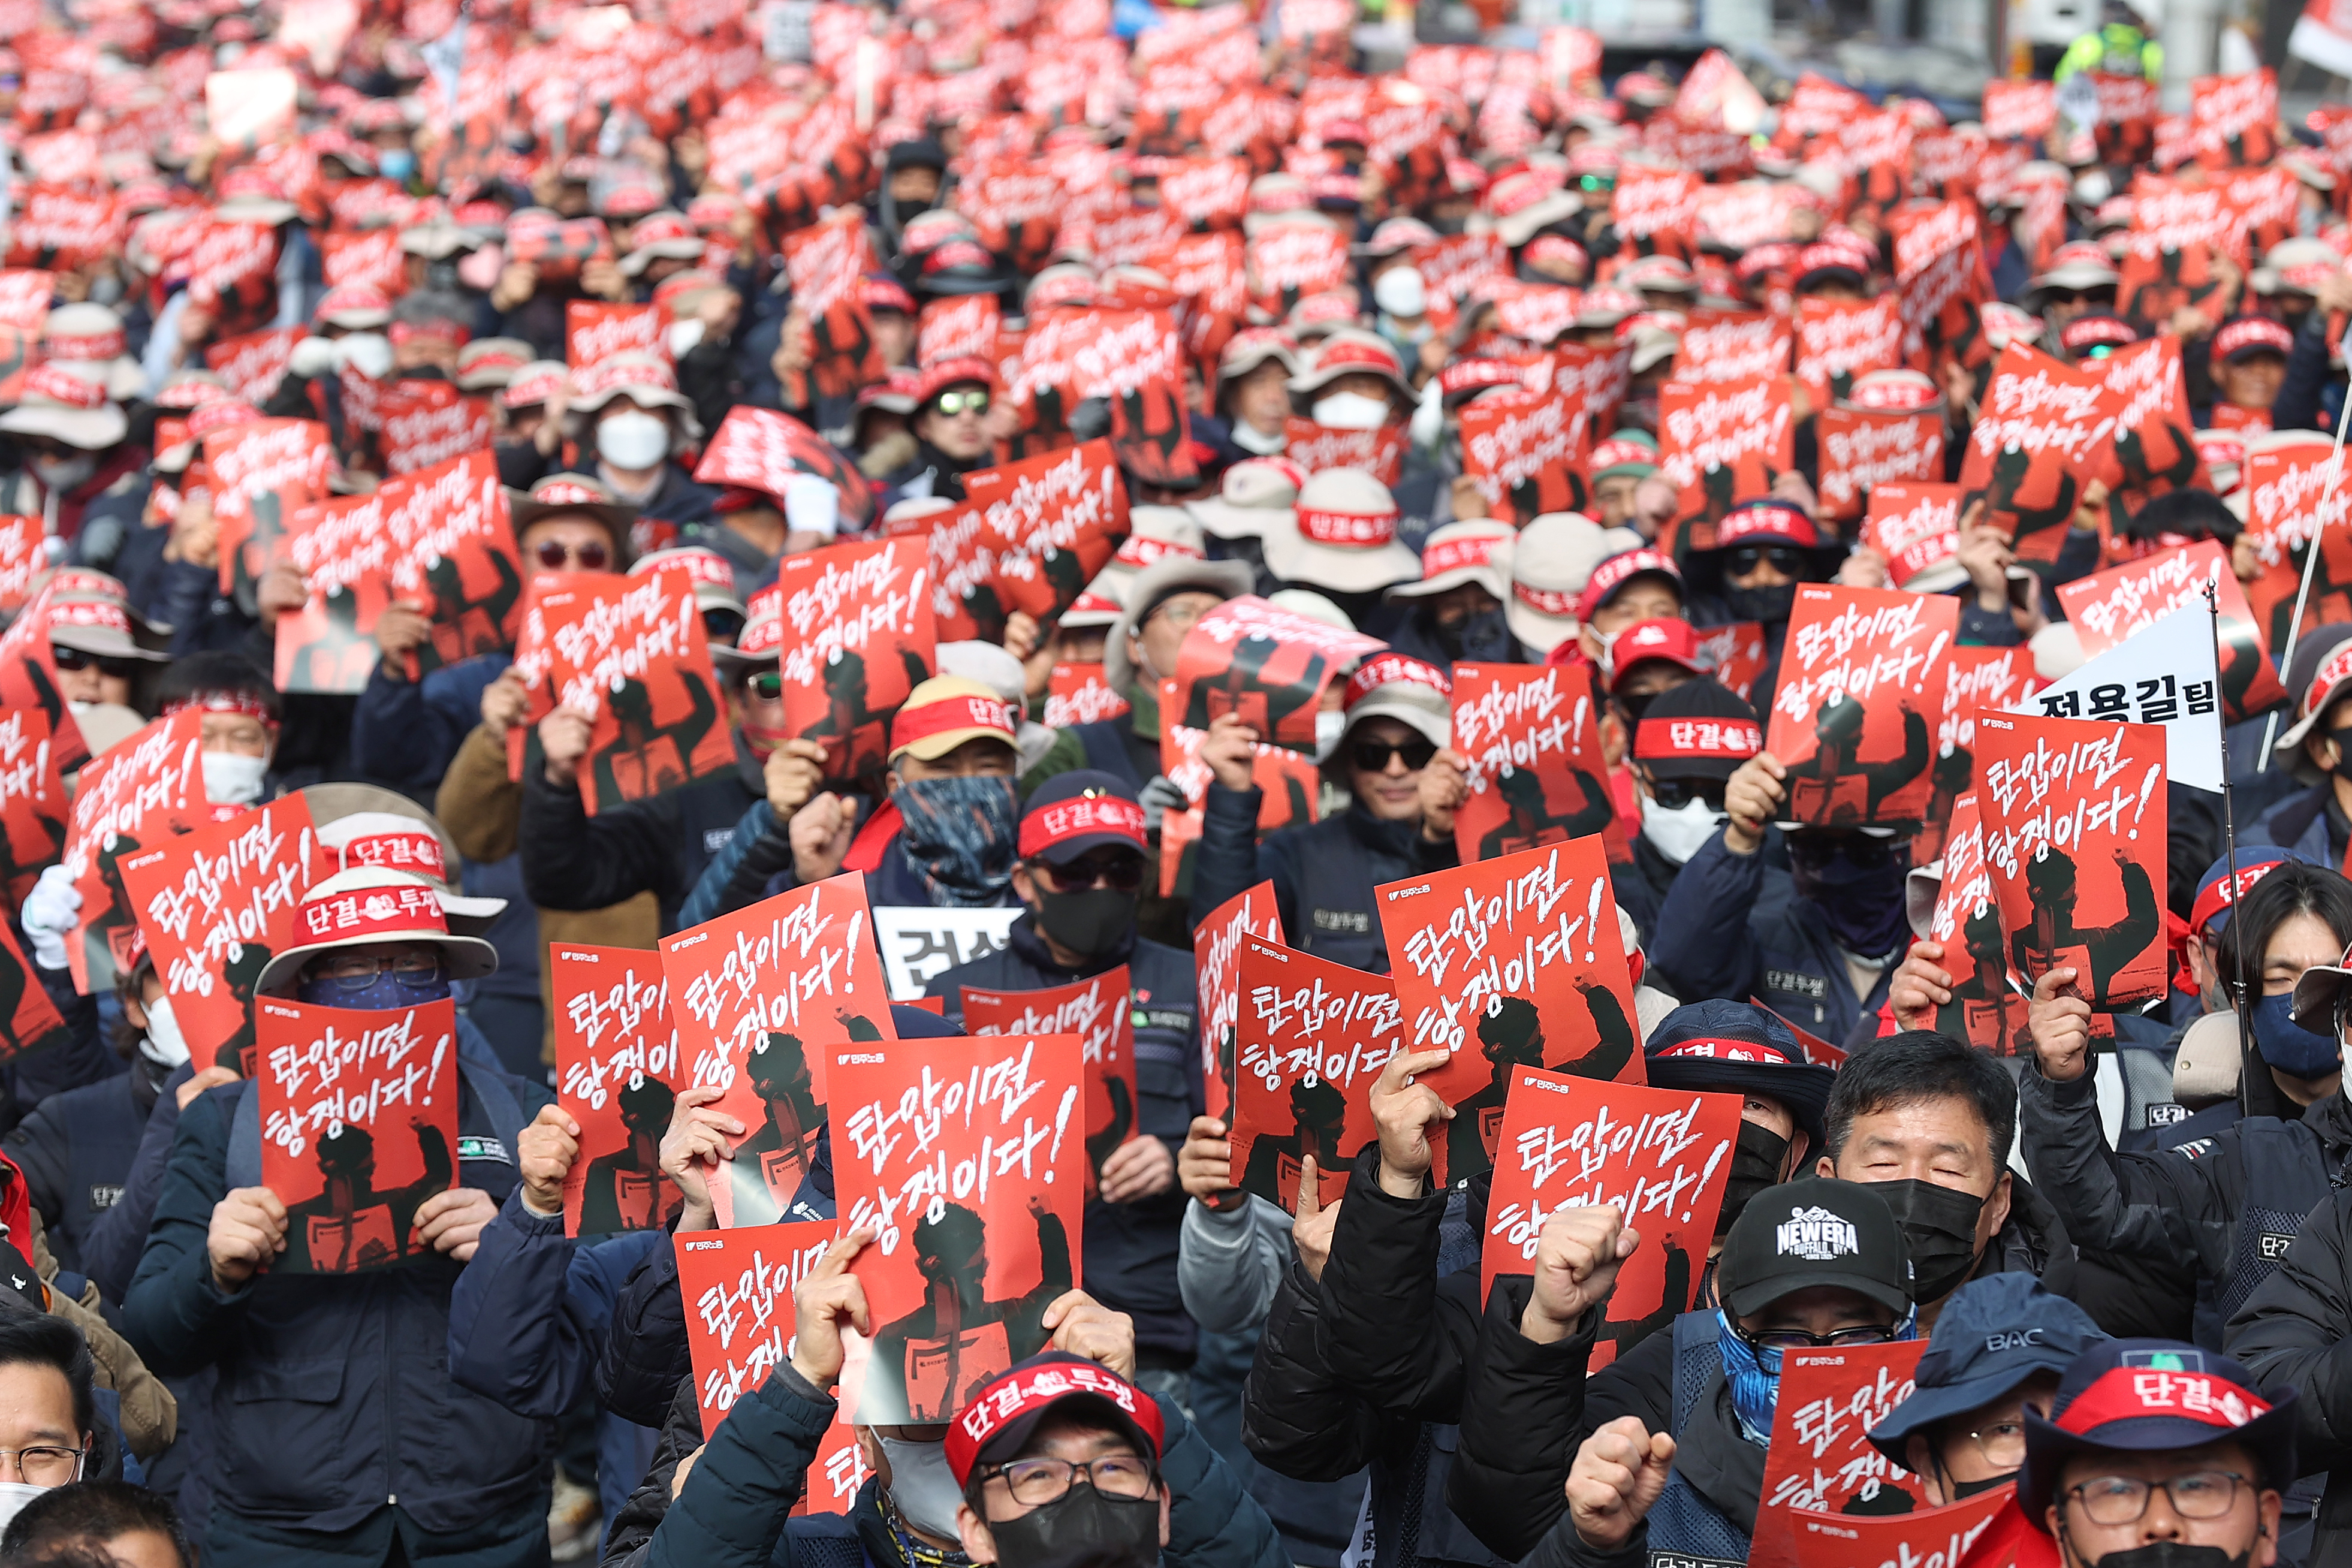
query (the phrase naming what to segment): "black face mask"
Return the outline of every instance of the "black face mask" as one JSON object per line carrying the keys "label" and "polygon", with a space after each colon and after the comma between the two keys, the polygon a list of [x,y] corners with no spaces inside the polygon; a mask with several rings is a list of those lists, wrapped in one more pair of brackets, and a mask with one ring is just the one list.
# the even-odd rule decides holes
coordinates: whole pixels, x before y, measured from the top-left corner
{"label": "black face mask", "polygon": [[1155,1568],[1160,1556],[1159,1498],[1126,1499],[1101,1494],[1092,1484],[1074,1484],[1063,1497],[1015,1519],[988,1523],[997,1548],[997,1563],[1007,1568]]}
{"label": "black face mask", "polygon": [[2015,1480],[2018,1472],[2011,1471],[1972,1481],[1959,1481],[1947,1478],[1946,1483],[1955,1500],[1966,1499],[2011,1483]]}
{"label": "black face mask", "polygon": [[1139,895],[1097,887],[1076,892],[1057,892],[1041,885],[1038,889],[1040,906],[1036,918],[1040,930],[1066,947],[1087,959],[1102,958],[1118,950],[1129,939],[1132,931]]}
{"label": "black face mask", "polygon": [[1756,1194],[1782,1181],[1781,1173],[1790,1142],[1763,1126],[1743,1121],[1739,1126],[1726,1191],[1717,1224],[1717,1235],[1724,1235]]}
{"label": "black face mask", "polygon": [[502,484],[511,489],[529,489],[545,466],[545,461],[530,439],[494,443],[494,454]]}
{"label": "black face mask", "polygon": [[2326,737],[2335,742],[2338,751],[2338,759],[2332,772],[2338,777],[2352,778],[2352,727],[2329,731]]}
{"label": "black face mask", "polygon": [[1759,622],[1767,625],[1785,624],[1791,616],[1797,584],[1787,584],[1752,587],[1726,586],[1725,596],[1727,606],[1736,619]]}
{"label": "black face mask", "polygon": [[2095,1560],[2095,1568],[2245,1568],[2251,1558],[2251,1549],[2233,1557],[2221,1548],[2166,1541],[2108,1553]]}
{"label": "black face mask", "polygon": [[1965,1281],[1977,1261],[1976,1228],[1985,1199],[1917,1179],[1873,1184],[1873,1189],[1886,1204],[1905,1238],[1912,1267],[1914,1300],[1924,1304],[1938,1301]]}

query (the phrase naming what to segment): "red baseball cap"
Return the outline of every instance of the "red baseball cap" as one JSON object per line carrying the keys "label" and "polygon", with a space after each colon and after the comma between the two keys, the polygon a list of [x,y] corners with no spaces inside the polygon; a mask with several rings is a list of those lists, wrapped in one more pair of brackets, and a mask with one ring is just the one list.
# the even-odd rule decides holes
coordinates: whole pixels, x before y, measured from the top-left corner
{"label": "red baseball cap", "polygon": [[1138,1451],[1157,1468],[1164,1447],[1164,1422],[1156,1400],[1116,1372],[1072,1353],[1050,1352],[1025,1360],[983,1385],[950,1425],[944,1442],[945,1456],[960,1487],[968,1487],[974,1472],[982,1464],[1004,1462],[1018,1457],[1023,1446],[1048,1413],[1058,1409],[1066,1415],[1093,1415],[1133,1441]]}
{"label": "red baseball cap", "polygon": [[1636,623],[1621,633],[1610,649],[1609,689],[1612,695],[1637,665],[1663,659],[1697,676],[1708,673],[1697,657],[1697,635],[1691,623],[1681,619],[1649,619]]}

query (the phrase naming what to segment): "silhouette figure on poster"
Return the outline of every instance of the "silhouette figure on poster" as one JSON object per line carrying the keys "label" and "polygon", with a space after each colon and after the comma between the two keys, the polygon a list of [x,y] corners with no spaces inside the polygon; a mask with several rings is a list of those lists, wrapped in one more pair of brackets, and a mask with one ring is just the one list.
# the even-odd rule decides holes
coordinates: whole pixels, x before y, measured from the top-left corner
{"label": "silhouette figure on poster", "polygon": [[827,700],[826,712],[803,729],[803,736],[839,743],[826,747],[831,757],[828,776],[853,777],[858,771],[858,759],[849,749],[869,727],[880,724],[883,717],[868,709],[866,664],[862,656],[846,650],[830,655],[821,676]]}
{"label": "silhouette figure on poster", "polygon": [[1666,1327],[1682,1312],[1690,1309],[1693,1286],[1693,1261],[1690,1254],[1669,1237],[1664,1243],[1664,1280],[1660,1306],[1639,1319],[1604,1321],[1597,1337],[1613,1342],[1621,1358],[1653,1333]]}
{"label": "silhouette figure on poster", "polygon": [[988,1380],[1042,1349],[1047,1337],[1039,1321],[1045,1307],[1071,1288],[1073,1281],[1066,1232],[1059,1217],[1034,1195],[1030,1203],[1040,1261],[1040,1281],[1034,1289],[1004,1300],[986,1298],[988,1226],[979,1214],[960,1205],[935,1200],[908,1238],[925,1287],[925,1300],[909,1313],[877,1330],[857,1420],[863,1425],[946,1423]]}
{"label": "silhouette figure on poster", "polygon": [[1905,744],[1901,756],[1874,763],[1861,763],[1858,753],[1865,721],[1864,704],[1841,692],[1832,692],[1815,713],[1815,752],[1805,760],[1786,764],[1790,805],[1796,820],[1815,826],[1853,826],[1874,820],[1883,802],[1927,772],[1931,747],[1926,719],[1905,703],[1902,708]]}
{"label": "silhouette figure on poster", "polygon": [[239,1009],[239,1026],[215,1051],[215,1064],[230,1068],[242,1076],[252,1076],[251,1058],[256,1043],[253,1000],[257,981],[272,957],[269,949],[251,941],[241,942],[237,951],[224,966],[223,978],[226,991]]}
{"label": "silhouette figure on poster", "polygon": [[1271,1199],[1288,1211],[1297,1209],[1304,1159],[1311,1154],[1320,1173],[1345,1173],[1351,1169],[1357,1154],[1378,1140],[1364,1140],[1354,1152],[1343,1149],[1348,1099],[1341,1090],[1324,1079],[1303,1078],[1291,1083],[1289,1096],[1294,1121],[1293,1131],[1286,1134],[1261,1134],[1255,1140],[1242,1184],[1246,1189]]}
{"label": "silhouette figure on poster", "polygon": [[325,621],[315,627],[315,635],[297,649],[287,678],[287,691],[336,692],[356,689],[374,668],[378,654],[372,635],[359,630],[359,594],[350,586],[339,584],[320,597]]}
{"label": "silhouette figure on poster", "polygon": [[1543,1068],[1543,1037],[1541,1018],[1534,1003],[1516,995],[1497,998],[1477,1022],[1476,1036],[1492,1067],[1490,1081],[1455,1105],[1456,1115],[1448,1125],[1448,1176],[1453,1182],[1491,1166],[1511,1079],[1519,1068]]}
{"label": "silhouette figure on poster", "polygon": [[2053,966],[2064,964],[2086,971],[2092,983],[2086,996],[2105,996],[2112,978],[2127,962],[2147,949],[2160,927],[2161,912],[2148,871],[2119,848],[2114,852],[2126,900],[2122,918],[2105,928],[2078,928],[2074,918],[2079,892],[2076,865],[2065,853],[2044,846],[2027,863],[2024,869],[2032,921],[2011,938],[2011,952],[2018,973],[2031,982]]}
{"label": "silhouette figure on poster", "polygon": [[1584,798],[1583,805],[1561,816],[1551,812],[1539,774],[1530,768],[1509,767],[1498,772],[1491,784],[1509,815],[1481,837],[1477,858],[1486,860],[1543,845],[1601,833],[1614,815],[1614,805],[1602,784],[1588,771],[1574,769],[1570,773]]}
{"label": "silhouette figure on poster", "polygon": [[646,798],[683,784],[690,779],[693,753],[719,719],[719,706],[708,682],[691,669],[677,671],[691,705],[688,716],[667,727],[656,723],[649,689],[643,681],[631,677],[614,690],[609,700],[621,733],[614,746],[595,756],[595,772],[600,802],[610,803]]}
{"label": "silhouette figure on poster", "polygon": [[1596,1045],[1582,1057],[1550,1067],[1549,1070],[1602,1080],[1614,1080],[1639,1047],[1637,1037],[1614,993],[1588,975],[1578,975],[1573,982],[1592,1020]]}
{"label": "silhouette figure on poster", "polygon": [[766,1119],[737,1150],[726,1167],[736,1226],[774,1223],[786,1214],[811,1171],[817,1142],[825,1126],[824,1111],[814,1100],[813,1080],[803,1043],[796,1036],[770,1032],[751,1052],[744,1069],[753,1089],[767,1106]]}
{"label": "silhouette figure on poster", "polygon": [[447,1190],[454,1172],[451,1152],[443,1131],[417,1118],[410,1123],[425,1164],[419,1180],[385,1193],[374,1187],[375,1158],[373,1137],[367,1130],[348,1124],[332,1127],[316,1143],[316,1160],[326,1184],[317,1196],[289,1205],[287,1245],[280,1268],[289,1272],[346,1273],[397,1261],[420,1249],[414,1237],[415,1210],[434,1193]]}
{"label": "silhouette figure on poster", "polygon": [[1274,637],[1253,633],[1235,643],[1225,671],[1196,679],[1190,691],[1184,725],[1205,731],[1216,716],[1229,711],[1237,713],[1265,741],[1276,736],[1287,717],[1318,700],[1327,661],[1320,653],[1309,653],[1297,676],[1287,680],[1268,681],[1265,670],[1285,647]]}
{"label": "silhouette figure on poster", "polygon": [[1973,973],[1951,985],[1951,1000],[1937,1009],[1937,1031],[2002,1055],[2018,1055],[2026,1029],[2029,1002],[2009,984],[2007,960],[1998,911],[1989,900],[1979,900],[1964,923],[1961,934],[1963,946],[1974,966]]}
{"label": "silhouette figure on poster", "polygon": [[[514,563],[505,552],[494,549],[485,552],[498,580],[496,587],[478,600],[467,596],[457,560],[453,556],[436,556],[425,568],[425,578],[434,595],[433,616],[436,637],[416,649],[424,670],[503,647],[508,644],[507,624],[521,596],[524,584]],[[455,630],[456,650],[449,658],[441,658],[437,634],[445,629]]]}
{"label": "silhouette figure on poster", "polygon": [[2074,476],[2062,472],[2052,506],[2028,510],[2017,504],[2017,491],[2032,472],[2032,458],[2021,445],[2005,447],[1995,460],[1987,496],[1986,518],[2005,512],[2015,519],[2011,543],[2021,556],[2028,537],[2053,529],[2064,530],[2070,523],[2076,508],[2077,489]]}
{"label": "silhouette figure on poster", "polygon": [[1134,1123],[1134,1111],[1127,1083],[1123,1078],[1104,1074],[1100,1086],[1110,1105],[1110,1115],[1107,1125],[1099,1131],[1087,1135],[1084,1141],[1094,1170],[1098,1176],[1105,1160],[1127,1141]]}
{"label": "silhouette figure on poster", "polygon": [[659,1142],[669,1123],[676,1098],[669,1085],[658,1079],[635,1074],[615,1100],[627,1141],[620,1150],[597,1157],[586,1167],[578,1231],[582,1236],[652,1228],[662,1224],[683,1197],[666,1186],[659,1163]]}

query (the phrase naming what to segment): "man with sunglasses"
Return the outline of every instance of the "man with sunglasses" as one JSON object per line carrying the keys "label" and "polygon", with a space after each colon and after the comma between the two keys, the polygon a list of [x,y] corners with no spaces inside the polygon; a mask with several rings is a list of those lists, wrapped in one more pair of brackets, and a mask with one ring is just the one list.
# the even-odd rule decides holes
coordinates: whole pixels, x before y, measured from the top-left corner
{"label": "man with sunglasses", "polygon": [[2053,337],[2076,318],[2091,311],[2113,311],[2120,277],[2105,247],[2095,241],[2084,240],[2060,246],[2053,255],[2050,269],[2033,279],[2021,300],[2025,308],[2042,315]]}
{"label": "man with sunglasses", "polygon": [[[1631,1252],[1622,1233],[1608,1237],[1609,1250],[1598,1256],[1566,1221],[1581,1211],[1563,1211],[1540,1238],[1535,1275],[1497,1279],[1494,1310],[1516,1316],[1536,1374],[1559,1381],[1581,1436],[1565,1483],[1565,1510],[1525,1560],[1534,1568],[1566,1568],[1664,1559],[1745,1562],[1749,1552],[1785,1353],[1790,1350],[1875,1344],[1916,1336],[1905,1245],[1890,1213],[1869,1185],[1818,1177],[1759,1192],[1729,1229],[1717,1267],[1723,1305],[1681,1314],[1669,1332],[1655,1334],[1585,1383],[1585,1366],[1602,1324],[1608,1291],[1588,1301],[1582,1283]],[[1493,1545],[1502,1520],[1472,1521]]]}
{"label": "man with sunglasses", "polygon": [[1006,947],[930,978],[926,994],[943,998],[953,1020],[964,987],[1010,993],[1066,985],[1124,964],[1129,970],[1139,1109],[1137,1134],[1110,1153],[1100,1169],[1100,1197],[1087,1205],[1083,1254],[1087,1291],[1134,1318],[1143,1375],[1155,1387],[1181,1390],[1194,1353],[1197,1330],[1183,1310],[1177,1278],[1179,1228],[1186,1196],[1175,1182],[1175,1156],[1193,1117],[1204,1105],[1193,955],[1139,936],[1135,913],[1149,866],[1142,808],[1127,781],[1100,771],[1082,769],[1053,776],[1036,788],[1022,816],[1011,889],[1028,911],[1013,923]]}
{"label": "man with sunglasses", "polygon": [[993,462],[993,442],[987,420],[995,394],[995,371],[984,359],[964,358],[943,361],[924,371],[918,384],[912,430],[917,441],[914,457],[878,481],[887,488],[881,500],[882,510],[900,499],[935,497],[959,501],[966,499],[961,478]]}
{"label": "man with sunglasses", "polygon": [[[1633,918],[1647,949],[1655,949],[1660,912],[1682,869],[1723,827],[1727,781],[1761,745],[1761,731],[1753,709],[1709,676],[1692,673],[1685,650],[1648,647],[1651,627],[1688,630],[1681,622],[1659,622],[1634,626],[1620,638],[1621,650],[1631,641],[1643,656],[1620,669],[1611,695],[1633,732],[1629,762],[1640,804],[1640,832],[1633,837],[1632,867],[1614,868],[1612,879],[1617,903]],[[1759,902],[1778,906],[1790,895],[1785,869],[1766,864]],[[1643,689],[1652,680],[1669,683],[1655,690]]]}
{"label": "man with sunglasses", "polygon": [[1798,584],[1830,580],[1845,552],[1834,537],[1825,537],[1806,505],[1778,495],[1734,506],[1717,526],[1712,549],[1692,552],[1684,562],[1689,619],[1701,627],[1740,622],[1757,622],[1765,632],[1767,664],[1750,691],[1759,711],[1768,710]]}

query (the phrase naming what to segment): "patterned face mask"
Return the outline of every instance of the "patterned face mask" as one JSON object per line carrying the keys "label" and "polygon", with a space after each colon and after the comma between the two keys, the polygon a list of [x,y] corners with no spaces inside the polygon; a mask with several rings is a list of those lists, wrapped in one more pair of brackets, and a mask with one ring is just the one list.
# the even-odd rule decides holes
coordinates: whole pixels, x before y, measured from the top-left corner
{"label": "patterned face mask", "polygon": [[901,781],[891,799],[902,815],[901,845],[909,863],[940,906],[983,907],[1001,903],[1018,854],[1018,807],[1016,784],[1011,777],[978,776]]}

